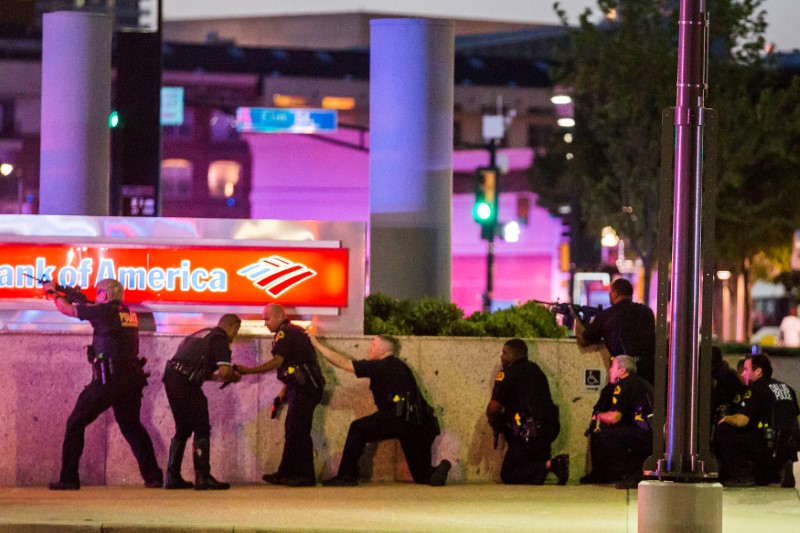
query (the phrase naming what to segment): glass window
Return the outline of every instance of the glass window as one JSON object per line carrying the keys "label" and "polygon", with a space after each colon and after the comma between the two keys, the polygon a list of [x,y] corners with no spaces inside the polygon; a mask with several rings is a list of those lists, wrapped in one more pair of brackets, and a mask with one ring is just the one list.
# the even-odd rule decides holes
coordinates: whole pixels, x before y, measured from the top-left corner
{"label": "glass window", "polygon": [[190,161],[183,159],[164,159],[161,164],[161,192],[164,197],[182,197],[191,196],[192,190],[192,184],[193,166]]}
{"label": "glass window", "polygon": [[234,196],[235,187],[239,180],[241,169],[241,165],[235,161],[219,160],[211,163],[208,170],[208,182],[209,192],[212,197],[224,197],[228,198]]}

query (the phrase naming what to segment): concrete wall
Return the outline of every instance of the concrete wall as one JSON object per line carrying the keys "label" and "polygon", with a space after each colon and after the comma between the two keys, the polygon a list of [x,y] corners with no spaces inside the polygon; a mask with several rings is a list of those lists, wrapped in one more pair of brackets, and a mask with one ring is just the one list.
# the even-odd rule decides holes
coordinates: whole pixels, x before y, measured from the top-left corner
{"label": "concrete wall", "polygon": [[[90,342],[90,334],[54,332],[0,332],[5,361],[0,366],[0,412],[4,414],[0,432],[0,486],[43,485],[58,478],[64,425],[78,395],[91,378],[83,347]],[[443,432],[434,445],[434,463],[445,457],[453,462],[451,481],[497,481],[504,448],[492,450],[492,436],[484,414],[498,366],[502,339],[462,339],[431,337],[404,337],[401,357],[411,365],[426,395],[439,414]],[[212,472],[219,478],[236,483],[260,482],[261,474],[276,471],[282,448],[284,412],[278,420],[270,420],[271,401],[281,386],[273,374],[246,377],[243,381],[220,391],[215,383],[204,384],[212,419]],[[586,450],[585,430],[597,393],[584,388],[584,369],[603,367],[597,353],[580,353],[572,340],[529,340],[531,356],[548,375],[555,402],[561,407],[562,431],[554,446],[554,453],[568,452],[571,456],[571,479],[576,479],[584,473]],[[348,425],[353,419],[375,411],[367,381],[330,367],[323,359],[322,366],[328,383],[325,404],[315,412],[313,435],[318,474],[325,479],[334,474],[338,466]],[[137,468],[110,410],[88,428],[80,473],[83,484],[141,484]],[[144,391],[142,420],[150,432],[160,464],[164,467],[174,426],[161,380],[164,364],[174,352],[181,337],[154,333],[141,335],[141,354],[149,358],[150,384]],[[374,480],[411,480],[399,446],[393,440],[369,449],[362,461],[361,474]],[[233,345],[234,362],[250,365],[269,357],[270,337],[241,337]],[[349,354],[365,357],[371,337],[330,337],[325,340],[330,346]],[[184,476],[191,476],[191,459],[184,461]]]}

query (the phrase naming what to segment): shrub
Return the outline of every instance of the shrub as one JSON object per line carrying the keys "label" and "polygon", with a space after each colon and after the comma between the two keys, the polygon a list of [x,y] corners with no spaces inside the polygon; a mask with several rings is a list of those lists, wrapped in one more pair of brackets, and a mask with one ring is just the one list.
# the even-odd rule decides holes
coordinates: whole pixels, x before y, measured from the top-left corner
{"label": "shrub", "polygon": [[541,305],[531,301],[519,306],[497,311],[493,313],[477,312],[465,319],[462,310],[452,303],[433,298],[424,298],[416,302],[399,301],[380,293],[376,293],[366,298],[364,329],[366,334],[419,335],[434,336],[474,336],[562,338],[566,335],[566,329],[556,323],[554,315]]}
{"label": "shrub", "polygon": [[459,321],[463,318],[463,311],[455,304],[438,299],[432,298],[424,298],[412,304],[408,314],[407,321],[413,335],[426,336],[433,336],[442,335],[451,330],[452,324]]}

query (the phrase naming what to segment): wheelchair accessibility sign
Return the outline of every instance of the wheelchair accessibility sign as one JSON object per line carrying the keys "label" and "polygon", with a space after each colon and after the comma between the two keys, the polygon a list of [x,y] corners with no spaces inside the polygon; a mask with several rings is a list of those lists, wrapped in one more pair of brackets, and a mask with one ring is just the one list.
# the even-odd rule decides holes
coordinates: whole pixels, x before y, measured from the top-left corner
{"label": "wheelchair accessibility sign", "polygon": [[598,391],[604,386],[603,379],[603,374],[601,369],[584,369],[584,391]]}

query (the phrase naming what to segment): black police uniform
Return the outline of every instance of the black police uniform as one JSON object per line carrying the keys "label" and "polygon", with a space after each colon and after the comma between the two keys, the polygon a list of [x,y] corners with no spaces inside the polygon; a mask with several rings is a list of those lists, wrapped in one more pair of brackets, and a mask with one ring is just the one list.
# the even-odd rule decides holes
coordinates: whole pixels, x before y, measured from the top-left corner
{"label": "black police uniform", "polygon": [[771,378],[762,377],[751,384],[745,392],[736,412],[746,415],[749,419],[749,424],[741,429],[726,423],[719,424],[716,432],[717,448],[717,457],[720,462],[721,471],[726,475],[723,481],[734,479],[740,480],[749,478],[762,485],[778,481],[780,466],[787,461],[796,461],[798,439],[799,433],[797,418],[799,412],[796,393],[790,386]]}
{"label": "black police uniform", "polygon": [[185,489],[192,488],[192,484],[181,478],[181,465],[187,440],[194,433],[192,444],[195,479],[194,488],[198,490],[223,490],[231,487],[226,483],[219,483],[211,474],[211,466],[209,462],[211,451],[211,426],[208,415],[208,400],[203,392],[202,383],[211,377],[219,366],[231,364],[231,353],[229,335],[220,327],[202,329],[191,334],[183,340],[174,356],[167,362],[167,366],[164,370],[164,386],[175,423],[175,435],[170,443],[167,465],[167,479],[165,487],[169,489]]}
{"label": "black police uniform", "polygon": [[163,379],[168,399],[175,421],[175,434],[174,438],[185,441],[194,433],[195,439],[210,438],[210,430],[208,402],[202,388],[202,383],[211,377],[219,365],[231,365],[231,351],[227,334],[220,326],[201,330],[192,334],[182,342],[173,358],[167,364]]}
{"label": "black police uniform", "polygon": [[142,391],[147,382],[138,357],[139,347],[137,315],[121,302],[112,301],[98,304],[76,304],[78,318],[89,321],[93,327],[93,337],[90,355],[94,362],[93,380],[82,391],[68,420],[62,454],[61,484],[79,484],[79,462],[83,451],[85,428],[107,409],[112,408],[121,432],[129,444],[138,464],[141,475],[148,486],[160,486],[163,480],[162,473],[157,463],[151,439],[140,421],[140,414]]}
{"label": "black police uniform", "polygon": [[390,356],[377,360],[357,360],[352,362],[356,377],[370,379],[370,386],[377,412],[352,422],[349,428],[337,478],[356,481],[358,474],[358,462],[367,443],[391,439],[399,440],[411,474],[416,483],[430,483],[435,469],[431,465],[431,447],[435,438],[440,432],[438,422],[430,407],[421,394],[410,368],[395,356]]}
{"label": "black police uniform", "polygon": [[528,484],[539,485],[543,484],[547,474],[546,462],[551,456],[551,445],[558,435],[560,430],[558,407],[553,403],[547,378],[538,365],[527,359],[520,359],[503,368],[497,373],[491,399],[498,402],[504,407],[501,425],[495,429],[502,431],[508,446],[501,469],[500,477],[503,483],[512,484]]}
{"label": "black police uniform", "polygon": [[598,313],[590,324],[586,325],[583,334],[584,340],[590,343],[604,342],[612,357],[619,355],[628,355],[635,358],[637,362],[637,375],[652,384],[654,383],[655,327],[655,318],[651,309],[644,304],[636,303],[629,299],[623,299],[610,307],[602,310]]}
{"label": "black police uniform", "polygon": [[732,413],[736,407],[741,401],[746,388],[739,378],[738,374],[724,361],[722,361],[713,367],[711,372],[713,380],[712,391],[711,396],[714,422],[718,421],[721,415]]}
{"label": "black police uniform", "polygon": [[276,476],[287,479],[290,484],[313,485],[316,481],[313,458],[313,445],[311,433],[314,410],[321,400],[325,382],[318,363],[315,350],[303,329],[286,320],[276,329],[272,354],[283,358],[282,366],[277,370],[278,379],[286,385],[286,393],[287,413],[285,421],[285,442],[281,460]]}
{"label": "black police uniform", "polygon": [[631,374],[615,383],[608,385],[601,393],[600,399],[594,408],[595,412],[618,411],[621,415],[620,421],[611,425],[602,425],[600,430],[590,434],[590,441],[592,472],[585,481],[596,483],[610,483],[623,480],[633,479],[641,475],[643,463],[652,452],[652,433],[648,418],[652,414],[653,388],[649,383],[635,374]]}

